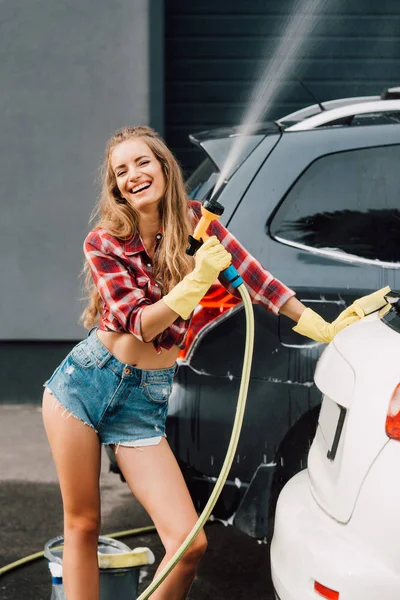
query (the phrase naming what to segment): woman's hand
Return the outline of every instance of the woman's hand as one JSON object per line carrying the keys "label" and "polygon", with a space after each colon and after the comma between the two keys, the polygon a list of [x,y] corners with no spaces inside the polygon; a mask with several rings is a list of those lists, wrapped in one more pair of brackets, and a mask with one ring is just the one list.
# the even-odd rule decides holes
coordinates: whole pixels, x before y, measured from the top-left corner
{"label": "woman's hand", "polygon": [[297,324],[292,330],[318,342],[325,343],[329,343],[339,331],[361,319],[352,312],[348,314],[346,309],[336,320],[331,323],[326,322],[324,319],[310,308],[306,308],[302,314]]}
{"label": "woman's hand", "polygon": [[219,275],[221,271],[228,267],[231,262],[231,254],[226,251],[224,247],[219,241],[216,236],[213,236],[208,238],[204,244],[200,247],[195,256],[195,266],[194,271],[196,274],[196,279],[207,282],[211,285]]}
{"label": "woman's hand", "polygon": [[347,308],[331,323],[326,322],[322,317],[309,308],[307,308],[303,311],[297,324],[293,329],[295,331],[318,342],[327,343],[331,342],[335,335],[343,329],[359,320],[365,316],[380,309],[384,309],[380,314],[381,317],[390,307],[385,298],[390,291],[390,287],[388,286],[378,291],[363,297],[357,300]]}
{"label": "woman's hand", "polygon": [[194,309],[206,293],[221,271],[228,267],[231,261],[231,256],[220,243],[216,237],[212,235],[197,252],[195,262],[195,268],[162,299],[168,307],[184,319],[188,318]]}
{"label": "woman's hand", "polygon": [[385,307],[390,308],[390,304],[386,300],[385,296],[389,294],[392,289],[388,286],[373,293],[363,297],[355,301],[347,310],[352,309],[354,313],[358,315],[361,318],[376,311]]}

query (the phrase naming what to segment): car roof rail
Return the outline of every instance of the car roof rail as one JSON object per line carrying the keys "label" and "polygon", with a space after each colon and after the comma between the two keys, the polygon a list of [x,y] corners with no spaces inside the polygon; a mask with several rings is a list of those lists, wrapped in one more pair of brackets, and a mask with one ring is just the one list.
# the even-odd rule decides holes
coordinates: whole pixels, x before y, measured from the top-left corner
{"label": "car roof rail", "polygon": [[319,105],[315,104],[296,111],[278,120],[277,123],[285,128],[285,131],[291,131],[310,130],[322,126],[348,124],[351,122],[351,118],[357,115],[378,114],[396,112],[400,112],[400,87],[384,88],[379,96],[368,96],[345,98],[323,102],[322,105],[324,109],[322,112]]}
{"label": "car roof rail", "polygon": [[[289,114],[277,121],[278,124],[283,125],[287,122],[292,122],[294,121],[299,122],[317,114],[322,114],[319,104],[314,104]],[[364,96],[362,97],[358,97],[344,98],[322,102],[325,111],[331,110],[331,109],[363,102],[369,102],[379,100],[380,96]]]}
{"label": "car roof rail", "polygon": [[358,103],[331,109],[310,117],[298,123],[286,127],[285,131],[300,131],[311,130],[323,126],[346,124],[346,120],[351,122],[351,118],[357,115],[376,115],[384,113],[398,113],[400,116],[400,100],[379,100]]}

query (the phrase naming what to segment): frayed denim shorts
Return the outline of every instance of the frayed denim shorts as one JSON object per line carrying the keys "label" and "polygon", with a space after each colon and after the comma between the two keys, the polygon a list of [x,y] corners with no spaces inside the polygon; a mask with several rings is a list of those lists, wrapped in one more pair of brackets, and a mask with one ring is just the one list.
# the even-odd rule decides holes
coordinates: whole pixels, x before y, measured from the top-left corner
{"label": "frayed denim shorts", "polygon": [[103,445],[142,446],[158,444],[165,435],[165,425],[168,409],[168,400],[172,390],[173,378],[178,365],[166,369],[152,370],[143,370],[121,362],[110,353],[97,337],[97,328],[93,328],[85,339],[76,345],[44,384],[68,415],[74,416],[95,430]]}

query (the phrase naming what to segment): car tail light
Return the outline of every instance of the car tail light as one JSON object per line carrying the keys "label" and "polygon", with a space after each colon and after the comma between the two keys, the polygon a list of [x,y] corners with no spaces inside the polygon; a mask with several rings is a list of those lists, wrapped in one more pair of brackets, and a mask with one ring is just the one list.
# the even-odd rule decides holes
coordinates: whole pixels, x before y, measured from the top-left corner
{"label": "car tail light", "polygon": [[392,395],[389,406],[386,422],[386,432],[389,437],[395,439],[400,440],[400,382],[396,387]]}
{"label": "car tail light", "polygon": [[339,600],[339,592],[333,590],[323,585],[316,581],[314,583],[314,588],[316,592],[320,594],[323,598],[325,598],[329,600]]}
{"label": "car tail light", "polygon": [[227,312],[241,302],[241,299],[233,296],[226,290],[224,286],[217,281],[212,286],[196,308],[185,340],[185,348],[179,352],[178,358],[187,359],[191,351],[196,340],[201,332],[205,327],[218,320],[223,316],[227,317]]}

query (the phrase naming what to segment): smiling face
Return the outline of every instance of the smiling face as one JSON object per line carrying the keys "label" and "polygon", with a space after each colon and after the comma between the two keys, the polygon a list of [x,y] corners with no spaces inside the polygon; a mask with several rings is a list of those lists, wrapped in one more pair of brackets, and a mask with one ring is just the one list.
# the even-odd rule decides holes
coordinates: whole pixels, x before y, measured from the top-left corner
{"label": "smiling face", "polygon": [[157,207],[165,192],[165,180],[162,166],[149,147],[141,138],[132,138],[119,143],[112,151],[110,157],[110,165],[115,177],[117,186],[123,198],[139,212],[148,212],[148,209]]}

